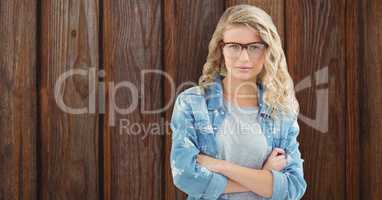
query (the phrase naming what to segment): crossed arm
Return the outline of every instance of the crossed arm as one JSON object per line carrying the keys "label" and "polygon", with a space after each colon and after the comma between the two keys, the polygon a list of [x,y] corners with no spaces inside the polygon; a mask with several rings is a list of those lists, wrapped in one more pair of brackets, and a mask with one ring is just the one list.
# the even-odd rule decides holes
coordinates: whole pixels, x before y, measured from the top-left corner
{"label": "crossed arm", "polygon": [[[275,148],[271,155],[267,160],[265,166],[260,170],[247,168],[236,165],[223,160],[220,160],[198,154],[197,160],[201,165],[206,167],[212,171],[217,171],[218,174],[222,174],[233,181],[238,183],[228,184],[225,189],[226,192],[235,191],[245,190],[235,184],[239,184],[253,192],[265,197],[269,197],[272,199],[300,199],[306,191],[307,185],[303,175],[303,167],[302,165],[304,160],[301,158],[301,154],[298,149],[299,145],[297,138],[299,131],[299,129],[296,118],[290,126],[288,130],[288,136],[281,143],[279,148]],[[275,149],[283,150],[284,148],[287,153],[283,155],[277,156],[278,152],[275,152]],[[276,166],[283,164],[285,160],[287,161],[285,166]],[[274,163],[280,163],[275,165]]]}
{"label": "crossed arm", "polygon": [[[285,166],[286,162],[284,154],[285,152],[281,149],[275,148],[267,160],[266,164],[264,165],[263,169],[254,169],[245,167],[229,162],[225,160],[221,160],[201,154],[199,154],[197,158],[197,162],[203,166],[214,172],[222,174],[228,177],[228,182],[226,187],[223,193],[244,192],[252,191],[257,194],[268,198],[272,197],[273,183],[273,178],[272,174],[271,169],[277,170],[281,170]],[[281,155],[277,155],[280,153]]]}
{"label": "crossed arm", "polygon": [[[174,183],[180,190],[197,199],[217,199],[223,193],[246,191],[252,191],[265,197],[271,196],[272,200],[287,199],[291,199],[296,200],[301,198],[305,192],[307,185],[304,179],[302,166],[303,160],[298,149],[299,144],[297,140],[299,129],[296,118],[288,130],[287,137],[282,140],[279,146],[287,151],[287,165],[281,170],[272,167],[259,170],[247,168],[200,154],[201,152],[198,148],[198,143],[197,134],[193,122],[192,112],[190,106],[183,99],[178,98],[175,104],[174,110],[171,122],[171,129],[173,130],[171,151],[170,158],[172,172]],[[270,157],[268,157],[266,164],[269,163]]]}

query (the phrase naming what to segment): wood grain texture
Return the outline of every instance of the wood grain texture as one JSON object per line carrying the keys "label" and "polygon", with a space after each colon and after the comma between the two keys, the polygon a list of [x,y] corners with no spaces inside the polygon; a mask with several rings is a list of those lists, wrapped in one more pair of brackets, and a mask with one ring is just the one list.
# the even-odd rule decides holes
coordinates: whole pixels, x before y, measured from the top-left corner
{"label": "wood grain texture", "polygon": [[361,1],[362,15],[362,20],[361,37],[362,45],[360,49],[362,50],[361,85],[360,103],[361,125],[360,137],[361,145],[361,163],[360,167],[361,177],[361,199],[379,199],[382,195],[382,175],[380,171],[382,168],[382,120],[382,57],[382,5],[380,1],[376,0]]}
{"label": "wood grain texture", "polygon": [[235,5],[242,4],[246,4],[253,5],[262,9],[268,13],[272,18],[274,23],[275,24],[280,37],[285,48],[285,41],[284,37],[285,27],[285,21],[284,23],[285,17],[285,11],[284,13],[285,1],[283,0],[226,0],[226,7],[229,7]]}
{"label": "wood grain texture", "polygon": [[[108,86],[107,95],[107,111],[104,129],[104,150],[105,186],[104,199],[120,200],[129,199],[162,199],[164,186],[163,165],[164,160],[162,154],[164,136],[162,130],[156,130],[155,126],[161,122],[161,113],[147,114],[142,112],[145,111],[160,109],[162,105],[162,76],[153,74],[142,77],[144,70],[159,70],[163,69],[162,60],[162,1],[156,0],[133,0],[129,1],[119,0],[104,0],[104,43],[104,66],[106,73],[106,81]],[[132,93],[132,88],[111,89],[127,82],[131,83],[133,88],[137,90],[137,94]],[[119,113],[109,106],[114,104],[118,107],[123,109],[132,108],[130,113]],[[137,105],[132,104],[136,101]]]}
{"label": "wood grain texture", "polygon": [[[216,0],[185,0],[180,2],[175,0],[164,0],[164,11],[165,9],[164,18],[165,29],[164,36],[164,70],[173,78],[174,84],[165,80],[164,91],[164,102],[173,105],[175,98],[171,92],[171,88],[175,87],[179,92],[198,83],[198,79],[201,74],[203,66],[206,60],[208,53],[208,45],[216,26],[217,22],[224,10],[224,1]],[[165,195],[165,200],[176,199],[185,199],[186,195],[175,187],[173,183],[170,167],[171,134],[170,129],[166,128],[166,135],[164,152],[164,167],[166,180]],[[172,109],[167,109],[165,115],[166,122],[170,121]]]}
{"label": "wood grain texture", "polygon": [[60,76],[70,70],[84,70],[87,75],[77,75],[68,77],[59,91],[66,105],[75,108],[88,107],[91,96],[96,90],[97,80],[90,81],[87,74],[89,70],[98,68],[98,15],[99,9],[97,0],[84,0],[58,1],[42,0],[41,5],[41,71],[40,96],[41,134],[40,171],[41,175],[39,189],[41,199],[99,199],[98,191],[98,113],[70,114],[61,109],[58,105],[55,97],[54,88]]}
{"label": "wood grain texture", "polygon": [[360,199],[360,139],[359,141],[360,133],[360,119],[361,119],[359,106],[360,98],[360,70],[361,66],[360,59],[360,37],[358,33],[360,32],[360,18],[361,10],[358,0],[348,0],[346,3],[346,14],[345,22],[346,26],[345,41],[346,85],[346,200],[356,200]]}
{"label": "wood grain texture", "polygon": [[37,0],[1,0],[0,5],[0,105],[0,200],[16,199],[25,200],[29,199],[33,200],[37,199],[37,181],[36,138],[37,128],[35,119],[37,118],[36,108],[37,104],[36,73],[36,59],[37,9]]}
{"label": "wood grain texture", "polygon": [[[345,1],[308,1],[286,0],[286,39],[289,70],[297,86],[305,77],[312,86],[300,91],[296,91],[301,110],[299,123],[301,128],[299,138],[304,164],[305,177],[308,183],[308,188],[303,199],[345,199],[346,186],[345,167],[346,107],[346,77],[345,54]],[[314,120],[319,120],[316,128],[312,127],[313,122],[306,120],[302,120],[301,115]],[[328,73],[317,76],[316,71],[327,68]],[[328,120],[328,130],[323,129],[326,121]],[[319,113],[323,114],[320,118],[316,118]],[[329,92],[326,100],[325,92]],[[328,103],[328,110],[324,107]]]}

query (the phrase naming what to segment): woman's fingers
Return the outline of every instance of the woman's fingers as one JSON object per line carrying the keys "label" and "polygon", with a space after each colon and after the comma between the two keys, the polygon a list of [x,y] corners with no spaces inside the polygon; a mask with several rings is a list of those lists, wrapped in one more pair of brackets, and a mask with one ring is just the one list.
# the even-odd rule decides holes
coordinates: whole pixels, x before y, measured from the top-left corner
{"label": "woman's fingers", "polygon": [[280,148],[277,148],[277,147],[273,149],[275,151],[281,154],[285,154],[285,153],[284,149]]}
{"label": "woman's fingers", "polygon": [[274,157],[279,160],[284,159],[286,159],[285,155],[283,154],[279,155]]}
{"label": "woman's fingers", "polygon": [[283,168],[282,166],[283,169],[287,164],[287,160],[285,159],[284,159],[281,161],[282,163]]}
{"label": "woman's fingers", "polygon": [[279,155],[280,154],[281,154],[285,155],[285,151],[283,149],[279,148],[274,148],[273,151],[272,151],[270,156],[275,157]]}
{"label": "woman's fingers", "polygon": [[287,164],[287,158],[286,160],[285,155],[281,155],[279,156],[278,156],[274,159],[277,159],[277,161],[282,167],[283,169]]}
{"label": "woman's fingers", "polygon": [[273,169],[279,171],[283,170],[287,164],[286,154],[284,150],[280,148],[274,148],[271,153],[263,167],[263,168],[268,169]]}
{"label": "woman's fingers", "polygon": [[277,151],[273,150],[270,155],[270,157],[274,157],[279,153]]}

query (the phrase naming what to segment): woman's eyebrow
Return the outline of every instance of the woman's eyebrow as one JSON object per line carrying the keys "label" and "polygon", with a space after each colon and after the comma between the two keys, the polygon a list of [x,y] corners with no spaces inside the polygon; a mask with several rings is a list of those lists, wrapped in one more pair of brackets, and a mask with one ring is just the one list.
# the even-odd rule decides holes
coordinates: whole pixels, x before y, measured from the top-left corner
{"label": "woman's eyebrow", "polygon": [[230,43],[243,44],[245,45],[255,43],[266,43],[264,42],[260,40],[261,41],[256,41],[247,43],[233,42],[226,42],[222,41],[225,43]]}

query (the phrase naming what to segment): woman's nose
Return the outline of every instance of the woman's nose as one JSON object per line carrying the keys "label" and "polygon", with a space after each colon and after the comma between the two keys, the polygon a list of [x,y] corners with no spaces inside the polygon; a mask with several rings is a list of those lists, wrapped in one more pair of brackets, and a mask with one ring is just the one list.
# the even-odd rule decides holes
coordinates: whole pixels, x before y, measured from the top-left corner
{"label": "woman's nose", "polygon": [[248,61],[249,60],[249,56],[248,52],[246,48],[243,48],[239,57],[239,60],[242,61]]}

